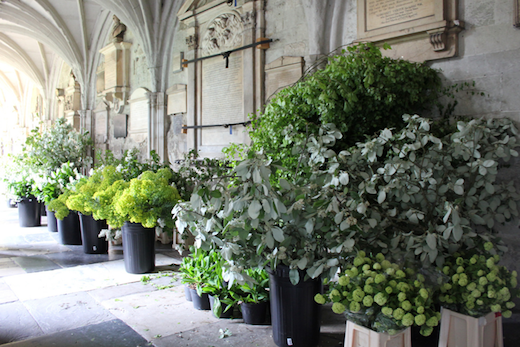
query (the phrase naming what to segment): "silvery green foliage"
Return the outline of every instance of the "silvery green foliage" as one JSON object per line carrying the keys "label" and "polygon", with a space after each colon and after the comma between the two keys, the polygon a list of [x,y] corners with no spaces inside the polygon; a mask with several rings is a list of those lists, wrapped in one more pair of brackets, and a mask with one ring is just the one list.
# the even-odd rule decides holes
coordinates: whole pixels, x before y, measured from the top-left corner
{"label": "silvery green foliage", "polygon": [[[348,151],[344,151],[335,156],[325,155],[314,155],[313,162],[326,162],[329,172],[324,172],[323,168],[315,174],[324,181],[324,188],[317,199],[330,198],[331,215],[339,227],[340,235],[353,229],[357,231],[354,237],[357,248],[367,251],[411,255],[423,262],[443,264],[445,255],[461,248],[472,248],[490,240],[495,241],[494,227],[518,215],[517,201],[520,197],[515,188],[513,181],[500,182],[497,178],[498,167],[509,161],[512,156],[517,156],[517,131],[512,122],[506,119],[476,120],[457,123],[457,131],[442,139],[435,137],[431,131],[431,121],[417,116],[404,115],[406,127],[395,134],[388,128],[380,132],[379,136]],[[355,218],[356,224],[349,223],[348,218]],[[340,251],[331,246],[332,253]],[[311,150],[317,152],[311,141]],[[348,174],[349,180],[342,179]]]}
{"label": "silvery green foliage", "polygon": [[516,130],[510,120],[475,120],[458,123],[458,131],[442,139],[435,137],[431,131],[431,121],[420,117],[404,115],[406,127],[397,132],[385,128],[378,136],[338,154],[330,149],[341,135],[332,124],[324,125],[319,133],[293,149],[293,155],[300,155],[298,181],[292,182],[282,179],[274,179],[276,170],[284,170],[259,153],[252,152],[227,176],[220,176],[198,188],[189,201],[178,205],[172,210],[178,230],[185,235],[187,230],[195,236],[197,248],[218,247],[229,264],[226,273],[228,280],[241,280],[240,270],[244,267],[284,264],[291,267],[291,279],[294,284],[300,280],[297,269],[305,270],[311,279],[323,274],[332,277],[343,263],[358,250],[404,256],[427,263],[443,263],[445,255],[461,247],[472,248],[494,238],[493,227],[518,215],[517,202],[519,197],[512,182],[497,182],[498,166],[508,162],[512,156],[517,156]]}

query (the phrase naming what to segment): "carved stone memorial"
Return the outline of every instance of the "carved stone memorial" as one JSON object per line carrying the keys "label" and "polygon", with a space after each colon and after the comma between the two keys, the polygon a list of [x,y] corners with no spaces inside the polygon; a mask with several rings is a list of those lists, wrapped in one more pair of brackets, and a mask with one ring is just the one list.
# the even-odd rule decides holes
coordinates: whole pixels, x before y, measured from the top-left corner
{"label": "carved stone memorial", "polygon": [[197,149],[202,156],[211,157],[222,156],[221,149],[231,143],[249,143],[248,130],[242,125],[249,120],[248,114],[256,112],[264,104],[264,52],[256,47],[242,48],[255,43],[263,34],[263,27],[256,25],[263,20],[263,10],[262,1],[255,0],[236,6],[224,0],[203,1],[187,0],[178,13],[179,18],[186,28],[186,51],[184,52],[185,66],[188,70],[188,76],[186,113],[188,149]]}
{"label": "carved stone memorial", "polygon": [[393,49],[384,54],[396,58],[402,57],[412,61],[433,60],[457,56],[458,33],[463,29],[463,23],[458,19],[457,6],[457,0],[358,0],[358,41],[370,41],[380,43],[389,43]]}

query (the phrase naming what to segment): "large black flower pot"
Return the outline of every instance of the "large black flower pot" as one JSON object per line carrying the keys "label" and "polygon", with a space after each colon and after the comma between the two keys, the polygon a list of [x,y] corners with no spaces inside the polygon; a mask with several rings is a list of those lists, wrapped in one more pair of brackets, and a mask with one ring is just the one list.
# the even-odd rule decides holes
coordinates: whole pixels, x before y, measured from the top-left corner
{"label": "large black flower pot", "polygon": [[36,227],[41,225],[41,211],[39,203],[35,197],[31,197],[27,198],[22,198],[18,203],[19,223],[20,227]]}
{"label": "large black flower pot", "polygon": [[300,271],[300,281],[297,285],[293,285],[290,281],[289,276],[289,268],[284,265],[279,265],[275,270],[268,269],[270,280],[271,322],[273,330],[273,339],[276,345],[282,347],[290,346],[307,347],[314,347],[318,345],[320,334],[321,306],[315,302],[314,296],[322,291],[322,283],[320,278],[304,281],[305,272]]}
{"label": "large black flower pot", "polygon": [[266,302],[254,303],[247,303],[243,302],[240,306],[241,306],[242,316],[245,324],[258,325],[265,324],[266,320],[266,315],[268,303],[266,300]]}
{"label": "large black flower pot", "polygon": [[56,232],[58,231],[57,226],[57,220],[53,211],[50,211],[46,206],[47,221],[48,231],[52,232]]}
{"label": "large black flower pot", "polygon": [[103,254],[108,252],[108,242],[105,237],[99,238],[98,236],[101,230],[109,228],[106,221],[100,221],[96,220],[90,215],[84,215],[79,213],[80,224],[83,249],[84,253],[89,254]]}
{"label": "large black flower pot", "polygon": [[142,227],[142,224],[137,223],[125,222],[122,228],[123,248],[125,268],[128,273],[139,274],[150,272],[154,270],[155,266],[155,229]]}
{"label": "large black flower pot", "polygon": [[59,237],[62,244],[67,245],[82,245],[81,233],[80,228],[78,213],[75,211],[70,211],[68,215],[62,220],[57,219],[57,228]]}

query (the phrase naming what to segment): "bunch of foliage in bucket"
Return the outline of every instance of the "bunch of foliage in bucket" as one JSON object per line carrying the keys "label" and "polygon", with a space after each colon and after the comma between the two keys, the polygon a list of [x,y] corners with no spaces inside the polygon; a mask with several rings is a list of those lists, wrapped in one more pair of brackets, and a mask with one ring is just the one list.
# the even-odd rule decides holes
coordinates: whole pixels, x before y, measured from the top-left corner
{"label": "bunch of foliage in bucket", "polygon": [[116,212],[122,219],[135,223],[140,223],[146,228],[153,228],[158,226],[167,230],[173,230],[173,221],[170,216],[172,208],[181,200],[179,193],[173,184],[173,174],[171,169],[163,168],[156,172],[148,171],[143,172],[139,177],[131,180],[128,187],[114,200],[114,207]]}
{"label": "bunch of foliage in bucket", "polygon": [[54,171],[60,168],[63,163],[69,162],[76,168],[85,168],[92,163],[92,159],[88,153],[88,149],[93,143],[88,132],[80,133],[74,130],[73,126],[68,124],[65,118],[58,118],[51,128],[43,130],[37,127],[33,129],[27,138],[21,156],[22,160],[32,167],[45,174],[49,174]]}
{"label": "bunch of foliage in bucket", "polygon": [[347,319],[357,324],[378,332],[385,332],[393,335],[402,330],[413,325],[420,326],[421,335],[429,336],[440,319],[440,313],[434,309],[433,289],[426,287],[424,276],[416,273],[410,268],[404,268],[385,259],[384,255],[380,253],[373,257],[366,256],[364,252],[360,251],[353,261],[340,276],[337,281],[329,281],[329,291],[326,295],[317,294],[315,300],[321,304],[332,302],[332,310],[338,314],[345,314]]}
{"label": "bunch of foliage in bucket", "polygon": [[[42,193],[44,190],[49,194],[55,194],[55,189],[59,191],[59,195],[48,202],[47,206],[50,211],[54,212],[55,216],[58,220],[63,220],[72,211],[67,205],[67,201],[70,196],[74,194],[76,187],[76,185],[84,176],[78,173],[76,169],[72,169],[69,164],[64,164],[63,167],[54,172],[56,180],[56,182],[52,182],[47,185],[42,185]],[[49,199],[52,196],[48,195]]]}
{"label": "bunch of foliage in bucket", "polygon": [[253,129],[250,134],[255,150],[265,150],[272,158],[281,160],[290,173],[294,173],[298,160],[291,151],[294,144],[305,140],[309,134],[317,134],[321,125],[333,123],[343,135],[333,148],[338,151],[352,146],[386,127],[402,127],[402,115],[406,113],[417,112],[427,109],[436,104],[442,89],[438,72],[424,63],[414,63],[401,59],[393,59],[382,56],[380,49],[371,43],[362,43],[346,48],[342,54],[330,58],[326,67],[302,78],[298,83],[279,92],[266,107],[264,112],[253,119]]}
{"label": "bunch of foliage in bucket", "polygon": [[[239,163],[230,173],[199,187],[188,202],[181,203],[173,211],[179,231],[188,231],[196,237],[196,245],[217,245],[228,262],[229,280],[239,278],[238,265],[245,268],[268,265],[274,268],[281,263],[290,267],[293,284],[299,281],[298,269],[305,270],[308,276],[314,278],[329,270],[329,279],[333,277],[341,261],[354,254],[354,247],[375,254],[380,253],[416,257],[420,262],[442,264],[446,256],[460,247],[481,249],[483,242],[497,240],[492,227],[518,215],[517,204],[519,197],[512,181],[499,181],[497,177],[499,162],[506,163],[517,154],[516,129],[509,119],[459,121],[456,130],[442,137],[435,137],[432,121],[418,116],[405,115],[405,128],[395,131],[386,129],[370,140],[338,153],[330,149],[342,134],[331,124],[324,126],[320,132],[294,149],[300,160],[298,177],[292,182],[282,179],[273,180],[274,172],[283,168],[260,153],[249,151],[247,159]],[[308,150],[311,156],[308,162],[304,156]],[[474,231],[477,226],[483,228],[478,234]]]}
{"label": "bunch of foliage in bucket", "polygon": [[35,182],[34,177],[36,176],[29,173],[18,173],[20,174],[11,175],[7,178],[3,179],[6,181],[8,190],[9,196],[12,200],[18,202],[25,198],[33,197],[35,196],[34,185]]}
{"label": "bunch of foliage in bucket", "polygon": [[40,174],[40,175],[36,180],[34,184],[38,199],[45,202],[48,205],[54,200],[56,199],[67,190],[69,190],[79,182],[84,176],[79,173],[77,168],[70,162],[67,162],[62,164],[59,168],[47,175]]}
{"label": "bunch of foliage in bucket", "polygon": [[[193,247],[190,247],[191,254],[183,259],[182,263],[179,269],[181,276],[181,283],[185,284],[189,288],[191,295],[191,301],[195,299],[194,304],[194,308],[208,310],[210,309],[208,296],[208,292],[213,292],[222,288],[215,278],[215,272],[220,259],[216,251],[207,251]],[[211,288],[204,289],[209,283]]]}
{"label": "bunch of foliage in bucket", "polygon": [[517,288],[517,273],[508,271],[506,267],[497,265],[500,259],[491,242],[484,244],[485,250],[484,254],[479,254],[475,252],[457,252],[447,259],[443,268],[444,282],[440,287],[439,300],[442,306],[456,312],[475,317],[481,317],[491,312],[501,312],[503,317],[507,318],[511,317],[511,310],[515,305],[513,298],[517,297],[520,292]]}

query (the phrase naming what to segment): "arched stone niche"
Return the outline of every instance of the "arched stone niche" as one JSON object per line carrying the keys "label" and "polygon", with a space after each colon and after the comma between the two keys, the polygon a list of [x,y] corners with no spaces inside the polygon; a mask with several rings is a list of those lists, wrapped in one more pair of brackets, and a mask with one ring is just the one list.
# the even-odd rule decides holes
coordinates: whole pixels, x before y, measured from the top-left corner
{"label": "arched stone niche", "polygon": [[[235,51],[245,46],[253,44],[264,35],[264,14],[263,1],[240,1],[229,3],[223,0],[205,1],[190,0],[186,2],[177,15],[186,28],[186,37],[187,51],[184,56],[187,61],[188,74],[186,119],[187,123],[187,147],[197,149],[202,156],[211,157],[222,157],[221,149],[231,143],[249,143],[249,138],[246,127],[239,125],[225,127],[221,125],[248,122],[250,113],[254,113],[264,105],[264,51],[255,47]],[[230,51],[229,55],[223,54]]]}

